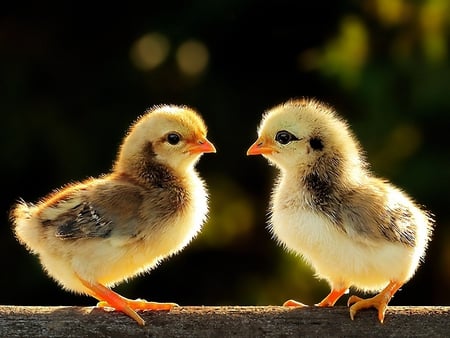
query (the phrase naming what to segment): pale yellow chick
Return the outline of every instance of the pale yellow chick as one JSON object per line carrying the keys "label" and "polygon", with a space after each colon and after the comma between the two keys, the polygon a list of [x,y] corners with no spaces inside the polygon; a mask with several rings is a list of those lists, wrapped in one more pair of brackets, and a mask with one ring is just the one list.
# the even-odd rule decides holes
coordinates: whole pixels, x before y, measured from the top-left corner
{"label": "pale yellow chick", "polygon": [[108,306],[127,314],[141,325],[146,324],[135,310],[168,310],[177,304],[169,303],[155,303],[142,300],[129,300],[117,294],[109,288],[124,280],[138,275],[155,267],[161,260],[182,250],[200,230],[207,216],[207,190],[194,168],[202,153],[216,152],[214,146],[206,138],[207,129],[202,118],[193,110],[185,106],[163,105],[150,109],[132,125],[122,144],[112,171],[107,175],[68,185],[50,194],[36,204],[21,202],[14,207],[11,213],[15,233],[19,241],[38,256],[47,273],[59,283],[64,289],[94,297],[100,301],[99,306]]}
{"label": "pale yellow chick", "polygon": [[[372,176],[362,155],[359,144],[344,121],[329,107],[312,99],[288,101],[266,112],[258,129],[258,139],[248,150],[247,155],[261,154],[281,170],[273,191],[271,207],[270,230],[278,241],[288,249],[302,256],[314,269],[318,277],[327,280],[331,287],[331,292],[317,306],[332,306],[351,287],[368,292],[382,291],[374,297],[366,300],[353,296],[348,300],[352,320],[359,309],[377,307],[379,320],[383,323],[386,307],[394,293],[412,277],[423,257],[432,232],[432,220],[427,212],[420,207],[402,191],[386,181]],[[286,301],[285,306],[303,306],[302,302]]]}

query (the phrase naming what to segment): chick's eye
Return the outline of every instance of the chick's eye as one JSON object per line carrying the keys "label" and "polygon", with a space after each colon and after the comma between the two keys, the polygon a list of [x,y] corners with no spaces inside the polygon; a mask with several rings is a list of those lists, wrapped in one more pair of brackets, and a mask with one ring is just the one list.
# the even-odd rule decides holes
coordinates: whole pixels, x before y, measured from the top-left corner
{"label": "chick's eye", "polygon": [[179,134],[175,133],[169,133],[167,136],[167,142],[172,145],[175,145],[179,143],[181,139],[181,136]]}
{"label": "chick's eye", "polygon": [[298,138],[290,132],[284,130],[282,131],[278,131],[275,137],[275,140],[279,143],[284,145],[287,144],[292,141],[298,140]]}

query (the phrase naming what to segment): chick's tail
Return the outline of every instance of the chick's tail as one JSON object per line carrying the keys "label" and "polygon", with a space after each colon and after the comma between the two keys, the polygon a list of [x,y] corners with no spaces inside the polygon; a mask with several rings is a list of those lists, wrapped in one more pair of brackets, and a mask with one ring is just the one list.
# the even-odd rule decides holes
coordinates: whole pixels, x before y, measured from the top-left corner
{"label": "chick's tail", "polygon": [[11,209],[9,214],[9,218],[15,226],[19,220],[26,219],[30,219],[33,213],[34,205],[35,204],[25,202],[24,200],[20,199]]}
{"label": "chick's tail", "polygon": [[20,243],[24,244],[27,248],[31,249],[30,244],[33,240],[33,236],[36,237],[35,229],[29,225],[31,225],[33,216],[37,207],[34,204],[25,202],[24,200],[20,200],[10,209],[9,217],[14,234]]}

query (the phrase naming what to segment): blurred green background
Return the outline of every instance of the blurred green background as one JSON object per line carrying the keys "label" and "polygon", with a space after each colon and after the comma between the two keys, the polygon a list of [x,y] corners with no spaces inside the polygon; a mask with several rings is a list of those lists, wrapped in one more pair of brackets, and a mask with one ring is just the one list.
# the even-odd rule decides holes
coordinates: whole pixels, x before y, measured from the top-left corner
{"label": "blurred green background", "polygon": [[329,292],[326,283],[315,279],[310,268],[277,245],[266,229],[266,213],[275,170],[262,158],[249,158],[244,154],[256,136],[256,127],[263,111],[292,97],[311,96],[331,104],[348,120],[366,151],[374,172],[400,186],[436,215],[437,226],[425,262],[415,276],[390,303],[405,305],[450,305],[450,213],[449,209],[450,173],[449,129],[450,125],[450,4],[447,0],[283,1],[230,0],[226,1],[197,0],[193,1],[155,1],[99,4],[72,2],[21,4],[3,3],[0,18],[0,150],[2,155],[0,208],[2,217],[0,231],[1,287],[0,304],[53,305],[94,305],[95,300],[62,291],[43,271],[36,257],[29,254],[13,237],[8,220],[8,210],[17,198],[34,201],[66,183],[107,172],[111,167],[119,144],[130,123],[147,108],[160,103],[186,104],[199,110],[209,127],[209,139],[217,146],[218,154],[202,156],[198,169],[210,188],[211,208],[210,219],[203,231],[183,252],[166,261],[150,273],[120,285],[117,290],[127,297],[176,302],[182,305],[278,305],[290,297],[313,305]]}

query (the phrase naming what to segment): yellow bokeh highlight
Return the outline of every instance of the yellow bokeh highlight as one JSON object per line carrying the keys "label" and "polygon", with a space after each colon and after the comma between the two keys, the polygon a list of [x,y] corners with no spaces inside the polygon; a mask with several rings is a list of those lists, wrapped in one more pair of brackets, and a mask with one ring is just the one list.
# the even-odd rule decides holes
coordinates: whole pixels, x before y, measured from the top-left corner
{"label": "yellow bokeh highlight", "polygon": [[208,182],[210,193],[210,217],[202,232],[197,242],[208,246],[217,247],[228,246],[235,241],[241,239],[251,232],[255,224],[256,215],[252,199],[241,187],[228,177],[219,175],[221,176],[210,178]]}
{"label": "yellow bokeh highlight", "polygon": [[363,22],[358,18],[354,16],[346,16],[341,22],[339,32],[337,36],[326,44],[319,57],[319,68],[325,75],[338,77],[344,87],[354,87],[358,82],[361,68],[365,65],[368,57],[369,47],[369,39],[367,30]]}
{"label": "yellow bokeh highlight", "polygon": [[375,10],[378,17],[381,22],[386,25],[394,25],[403,22],[409,18],[411,13],[411,7],[408,3],[403,0],[375,0]]}
{"label": "yellow bokeh highlight", "polygon": [[448,23],[449,17],[449,8],[450,6],[448,0],[427,0],[423,5],[420,10],[420,23],[421,27],[424,32],[432,32],[436,33],[441,32]]}
{"label": "yellow bokeh highlight", "polygon": [[206,68],[208,64],[209,60],[209,53],[208,49],[205,44],[200,41],[196,40],[188,40],[181,44],[178,49],[176,53],[176,60],[180,70],[186,75],[191,76],[195,76],[201,74]]}
{"label": "yellow bokeh highlight", "polygon": [[446,61],[448,54],[448,27],[450,19],[450,3],[446,0],[427,0],[421,8],[419,20],[422,34],[422,46],[425,57],[432,62],[437,62]]}
{"label": "yellow bokeh highlight", "polygon": [[414,125],[406,123],[395,126],[387,136],[384,141],[384,144],[380,147],[378,151],[372,158],[372,164],[380,170],[386,172],[391,172],[395,171],[398,165],[402,163],[405,159],[409,158],[417,152],[423,143],[423,134],[421,129]]}
{"label": "yellow bokeh highlight", "polygon": [[130,57],[133,64],[137,69],[144,71],[155,69],[165,61],[169,53],[170,47],[170,43],[166,36],[156,32],[152,33],[149,33],[142,36],[133,43],[130,52]]}
{"label": "yellow bokeh highlight", "polygon": [[415,153],[422,143],[423,139],[422,133],[420,129],[413,125],[407,124],[403,124],[396,127],[391,133],[388,138],[387,147],[393,158],[406,158],[411,156]]}

